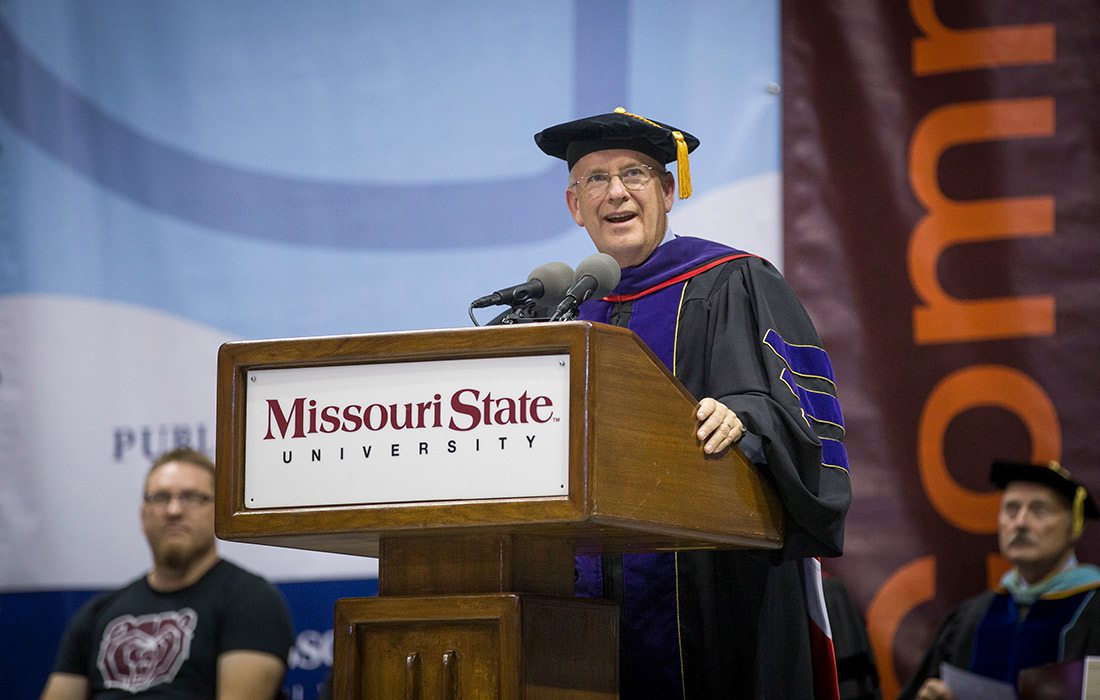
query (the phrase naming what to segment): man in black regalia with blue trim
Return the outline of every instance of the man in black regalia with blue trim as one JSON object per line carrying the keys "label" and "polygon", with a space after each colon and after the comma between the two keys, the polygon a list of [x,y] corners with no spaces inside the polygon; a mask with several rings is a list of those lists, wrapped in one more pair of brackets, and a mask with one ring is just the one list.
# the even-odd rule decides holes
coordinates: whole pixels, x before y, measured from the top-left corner
{"label": "man in black regalia with blue trim", "polygon": [[927,700],[949,700],[955,697],[940,677],[941,664],[945,663],[1015,685],[1022,669],[1100,654],[1100,567],[1078,563],[1074,550],[1086,520],[1098,518],[1100,513],[1087,490],[1056,462],[1033,464],[998,461],[992,464],[991,481],[1004,491],[998,517],[999,551],[1014,567],[1001,578],[999,587],[963,602],[945,621],[917,671],[899,697]]}
{"label": "man in black regalia with blue trim", "polygon": [[[694,135],[620,109],[544,129],[534,139],[543,152],[566,161],[570,171],[565,201],[577,224],[584,227],[598,250],[613,257],[622,268],[621,280],[611,295],[583,303],[579,318],[627,327],[635,332],[697,398],[698,438],[704,451],[713,455],[738,444],[776,490],[784,510],[784,542],[781,551],[680,552],[577,558],[577,594],[615,599],[621,605],[621,698],[803,698],[836,696],[835,666],[813,650],[829,647],[819,590],[820,572],[816,557],[840,555],[843,543],[843,525],[851,494],[842,418],[832,366],[810,318],[780,273],[763,258],[710,241],[672,235],[667,222],[678,184],[681,199],[691,195],[688,154],[700,144]],[[664,168],[675,160],[677,176]]]}

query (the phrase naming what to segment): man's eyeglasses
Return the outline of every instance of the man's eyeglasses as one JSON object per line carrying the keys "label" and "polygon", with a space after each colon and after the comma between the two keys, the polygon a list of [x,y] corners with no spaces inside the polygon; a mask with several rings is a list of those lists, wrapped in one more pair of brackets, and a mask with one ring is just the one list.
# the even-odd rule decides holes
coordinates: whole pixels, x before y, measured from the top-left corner
{"label": "man's eyeglasses", "polygon": [[173,499],[178,499],[183,507],[192,507],[190,508],[203,506],[209,503],[213,500],[213,496],[208,494],[196,491],[184,491],[178,494],[160,491],[162,492],[145,493],[144,498],[145,503],[155,507],[163,508],[168,506]]}
{"label": "man's eyeglasses", "polygon": [[599,172],[591,173],[571,183],[587,196],[592,197],[603,195],[609,188],[613,178],[618,177],[625,188],[634,191],[641,190],[649,183],[656,172],[666,172],[664,171],[656,171],[653,167],[643,164],[639,164],[615,173]]}

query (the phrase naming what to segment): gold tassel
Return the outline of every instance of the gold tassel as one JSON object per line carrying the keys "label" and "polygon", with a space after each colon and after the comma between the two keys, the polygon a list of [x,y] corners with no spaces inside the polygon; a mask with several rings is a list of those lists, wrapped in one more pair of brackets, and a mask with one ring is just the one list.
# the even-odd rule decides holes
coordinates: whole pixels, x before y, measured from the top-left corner
{"label": "gold tassel", "polygon": [[1074,536],[1079,536],[1083,530],[1084,524],[1084,505],[1087,494],[1086,489],[1079,485],[1075,493],[1073,508],[1073,528]]}
{"label": "gold tassel", "polygon": [[[678,131],[672,131],[672,135],[676,142],[677,160],[677,177],[679,189],[679,199],[685,199],[690,197],[692,192],[688,154],[688,148],[683,134]],[[637,119],[652,126],[661,128],[659,124],[639,115],[628,112],[625,108],[620,106],[613,109],[614,113],[621,114]]]}
{"label": "gold tassel", "polygon": [[679,199],[685,199],[690,197],[692,192],[689,163],[688,160],[688,148],[686,141],[681,132],[677,131],[673,131],[673,136],[676,141],[677,157],[677,177],[679,185]]}

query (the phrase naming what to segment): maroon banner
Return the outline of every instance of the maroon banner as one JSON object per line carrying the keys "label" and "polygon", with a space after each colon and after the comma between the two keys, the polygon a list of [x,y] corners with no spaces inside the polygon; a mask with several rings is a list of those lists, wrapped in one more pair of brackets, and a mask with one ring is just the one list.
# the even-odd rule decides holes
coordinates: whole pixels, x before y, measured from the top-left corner
{"label": "maroon banner", "polygon": [[[842,579],[866,613],[885,698],[893,698],[909,677],[943,618],[958,602],[996,582],[1007,566],[996,550],[998,494],[987,480],[992,460],[1058,461],[1100,495],[1100,261],[1100,4],[1093,0],[1038,3],[909,1],[908,5],[871,0],[813,3],[784,0],[783,8],[785,272],[815,318],[836,369],[845,415],[855,497],[847,525],[845,556],[824,566]],[[1081,560],[1100,562],[1100,526],[1092,525],[1077,548]]]}

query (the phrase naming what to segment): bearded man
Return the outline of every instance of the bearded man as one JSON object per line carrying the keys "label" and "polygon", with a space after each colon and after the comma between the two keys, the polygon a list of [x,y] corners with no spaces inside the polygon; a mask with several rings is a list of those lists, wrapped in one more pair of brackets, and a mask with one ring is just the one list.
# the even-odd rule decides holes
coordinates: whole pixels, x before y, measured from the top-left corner
{"label": "bearded man", "polygon": [[140,521],[154,560],[150,571],[121,589],[98,596],[84,606],[70,622],[55,665],[42,696],[44,700],[147,697],[169,698],[266,699],[277,697],[287,668],[286,662],[294,633],[287,607],[277,590],[262,578],[218,557],[214,528],[214,464],[200,452],[183,447],[160,456],[153,463],[145,479]]}

